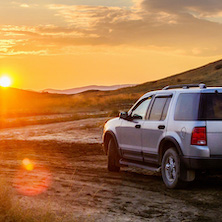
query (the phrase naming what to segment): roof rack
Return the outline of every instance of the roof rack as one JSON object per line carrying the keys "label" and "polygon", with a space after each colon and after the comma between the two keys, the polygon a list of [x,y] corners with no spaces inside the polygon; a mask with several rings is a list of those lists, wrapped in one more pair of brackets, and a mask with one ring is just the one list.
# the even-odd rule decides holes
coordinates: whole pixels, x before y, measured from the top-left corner
{"label": "roof rack", "polygon": [[170,89],[179,88],[188,89],[192,87],[200,87],[198,88],[203,89],[207,88],[205,84],[201,83],[202,84],[188,84],[174,85],[170,85],[163,88],[162,90],[166,90]]}

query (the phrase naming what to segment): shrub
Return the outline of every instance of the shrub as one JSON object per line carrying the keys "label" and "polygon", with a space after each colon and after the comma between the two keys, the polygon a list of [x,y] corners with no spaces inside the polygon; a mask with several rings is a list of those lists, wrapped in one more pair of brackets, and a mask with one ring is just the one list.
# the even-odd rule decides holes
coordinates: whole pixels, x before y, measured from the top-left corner
{"label": "shrub", "polygon": [[218,70],[222,68],[222,64],[219,64],[215,66],[215,69]]}
{"label": "shrub", "polygon": [[119,110],[115,109],[114,109],[110,111],[109,116],[110,117],[118,117],[119,115]]}

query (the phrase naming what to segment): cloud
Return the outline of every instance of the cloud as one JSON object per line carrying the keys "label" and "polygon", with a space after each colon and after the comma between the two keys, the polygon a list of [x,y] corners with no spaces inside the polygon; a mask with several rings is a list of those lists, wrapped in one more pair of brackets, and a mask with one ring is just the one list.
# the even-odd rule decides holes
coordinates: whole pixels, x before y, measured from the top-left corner
{"label": "cloud", "polygon": [[162,52],[170,52],[173,54],[178,54],[198,56],[209,56],[220,55],[222,50],[222,45],[221,41],[222,33],[222,25],[216,22],[206,21],[206,17],[212,16],[221,12],[222,5],[219,1],[213,0],[213,6],[208,0],[203,2],[199,0],[157,0],[134,0],[135,4],[132,8],[119,7],[78,5],[54,4],[44,6],[57,17],[61,18],[67,24],[64,26],[48,25],[30,26],[0,26],[0,33],[2,37],[2,44],[0,41],[0,51],[10,54],[11,51],[15,54],[27,52],[39,54],[50,54],[71,53],[71,49],[79,46],[83,47],[90,46],[100,47],[109,46],[120,46],[140,48],[141,49]]}
{"label": "cloud", "polygon": [[27,1],[23,2],[19,1],[12,1],[11,4],[15,6],[18,6],[22,8],[29,8],[38,7],[38,4],[32,3],[33,4],[29,3],[28,5]]}
{"label": "cloud", "polygon": [[20,7],[27,8],[29,8],[31,6],[27,4],[21,4]]}
{"label": "cloud", "polygon": [[157,10],[179,14],[178,13],[184,12],[195,11],[202,14],[213,14],[218,13],[222,11],[222,1],[220,0],[171,0],[157,0],[159,1],[153,0],[143,0],[141,4],[144,9],[149,10]]}
{"label": "cloud", "polygon": [[80,28],[93,28],[97,23],[101,21],[106,22],[113,23],[117,21],[124,20],[134,20],[139,19],[139,15],[130,10],[119,7],[115,7],[95,6],[75,5],[69,6],[71,5],[57,5],[53,4],[55,5],[49,5],[48,8],[52,10],[56,10],[57,11],[56,16],[60,16],[64,18],[68,23]]}
{"label": "cloud", "polygon": [[[75,28],[67,28],[54,26],[50,25],[42,26],[18,26],[6,25],[4,26],[0,26],[0,35],[3,37],[0,41],[0,49],[1,55],[20,55],[18,54],[26,55],[30,54],[37,55],[46,55],[65,54],[65,49],[67,49],[67,46],[73,46],[96,45],[100,45],[102,40],[98,35],[92,33],[88,33],[87,35]],[[70,49],[66,51],[70,54]]]}
{"label": "cloud", "polygon": [[[49,9],[56,11],[56,16],[62,17],[71,26],[76,28],[86,36],[89,35],[94,35],[99,38],[95,41],[89,41],[90,44],[127,45],[138,47],[143,47],[149,49],[153,46],[160,47],[177,52],[183,52],[187,54],[197,55],[218,54],[222,47],[218,36],[222,36],[221,25],[194,16],[192,11],[188,11],[188,9],[199,10],[200,13],[212,13],[215,11],[221,11],[216,7],[208,9],[209,1],[202,5],[200,1],[171,0],[167,1],[163,0],[158,1],[150,0],[145,0],[143,1],[137,1],[136,6],[129,9],[117,7],[87,6],[53,5],[48,5]],[[82,41],[74,41],[73,44],[78,43],[84,44],[84,40]],[[215,47],[215,42],[218,45]],[[220,5],[219,1],[216,2]]]}

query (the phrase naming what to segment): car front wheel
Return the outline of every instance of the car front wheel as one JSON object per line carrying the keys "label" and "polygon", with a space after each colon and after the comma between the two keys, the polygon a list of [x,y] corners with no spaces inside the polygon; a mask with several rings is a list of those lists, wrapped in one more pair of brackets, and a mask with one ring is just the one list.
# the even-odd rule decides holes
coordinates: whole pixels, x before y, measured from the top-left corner
{"label": "car front wheel", "polygon": [[110,139],[109,143],[108,144],[108,170],[112,172],[119,172],[120,168],[119,163],[120,158],[119,155],[116,145],[113,139]]}

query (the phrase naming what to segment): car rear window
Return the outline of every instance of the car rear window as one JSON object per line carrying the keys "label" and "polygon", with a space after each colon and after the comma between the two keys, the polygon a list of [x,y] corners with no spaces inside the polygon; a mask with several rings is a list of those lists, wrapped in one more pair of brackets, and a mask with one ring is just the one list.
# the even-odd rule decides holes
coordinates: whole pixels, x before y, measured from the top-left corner
{"label": "car rear window", "polygon": [[176,106],[174,119],[176,120],[187,121],[196,120],[198,119],[199,105],[200,93],[181,93],[178,98],[177,101]]}
{"label": "car rear window", "polygon": [[222,120],[222,93],[202,93],[201,96],[200,113],[199,119],[206,120]]}

